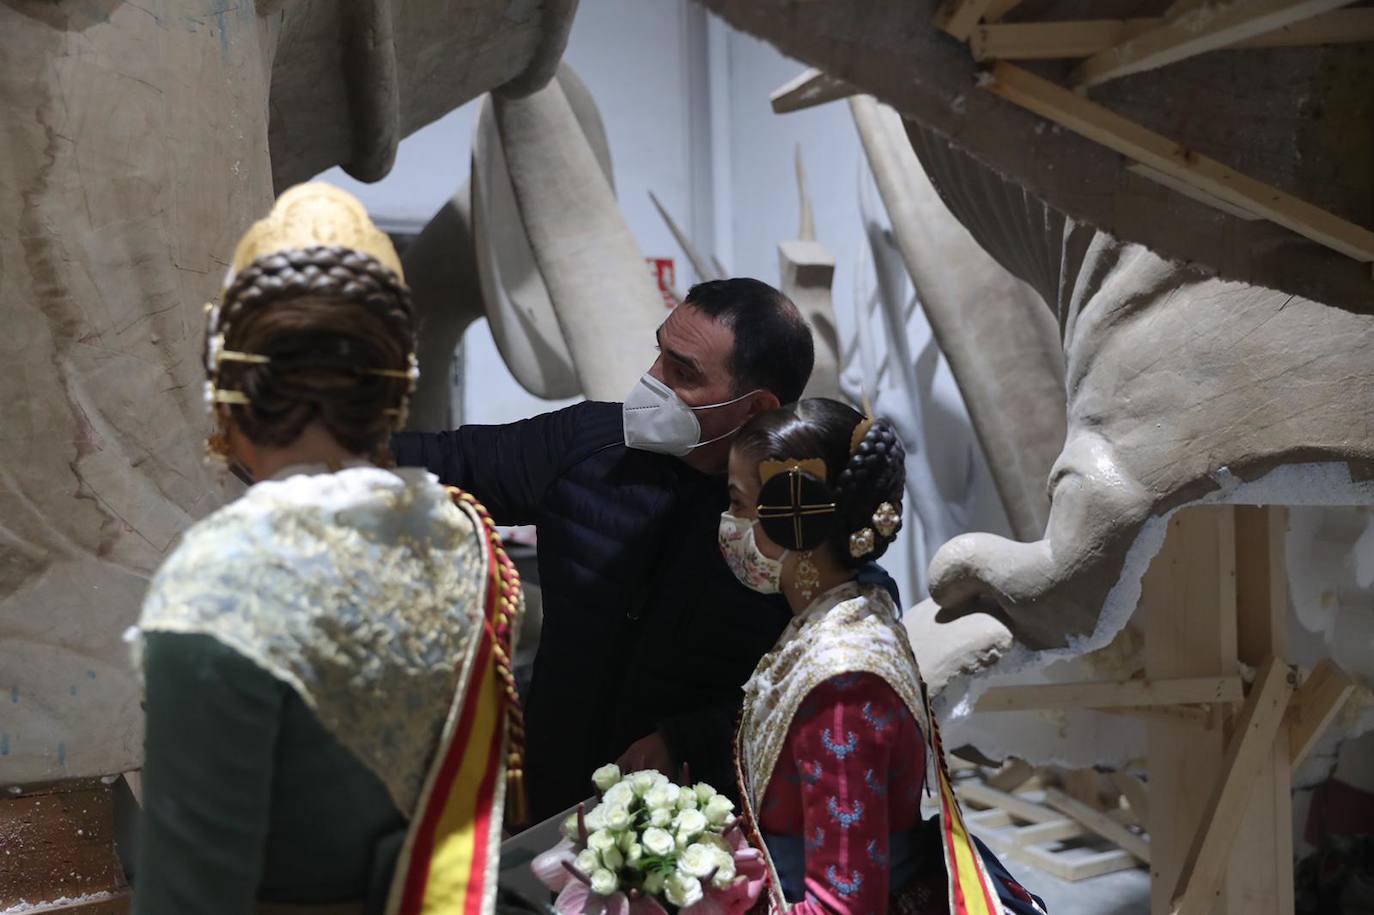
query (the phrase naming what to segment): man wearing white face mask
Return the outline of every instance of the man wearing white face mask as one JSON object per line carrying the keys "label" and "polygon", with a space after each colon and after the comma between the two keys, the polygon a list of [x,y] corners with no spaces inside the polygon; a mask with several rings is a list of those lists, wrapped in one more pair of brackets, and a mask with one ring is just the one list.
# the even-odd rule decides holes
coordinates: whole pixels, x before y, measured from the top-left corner
{"label": "man wearing white face mask", "polygon": [[813,366],[812,331],[790,300],[757,279],[732,279],[698,284],[657,331],[659,355],[622,404],[586,403],[505,426],[469,426],[447,433],[397,435],[391,446],[399,464],[426,466],[445,482],[463,487],[483,502],[499,524],[537,524],[544,622],[525,711],[528,755],[526,777],[534,822],[552,815],[590,795],[590,774],[600,764],[619,759],[625,768],[654,768],[673,773],[686,762],[694,776],[724,789],[734,786],[730,745],[741,686],[790,618],[785,600],[748,590],[729,572],[717,545],[718,518],[729,502],[725,475],[731,438],[751,417],[800,398]]}

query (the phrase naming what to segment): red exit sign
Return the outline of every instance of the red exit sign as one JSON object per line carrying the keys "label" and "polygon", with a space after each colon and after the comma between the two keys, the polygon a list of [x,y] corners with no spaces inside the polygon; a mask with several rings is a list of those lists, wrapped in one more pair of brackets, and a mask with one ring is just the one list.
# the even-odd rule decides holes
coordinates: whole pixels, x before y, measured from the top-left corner
{"label": "red exit sign", "polygon": [[664,300],[665,307],[670,309],[676,306],[679,300],[676,291],[676,285],[675,266],[672,258],[655,258],[651,257],[646,259],[647,264]]}

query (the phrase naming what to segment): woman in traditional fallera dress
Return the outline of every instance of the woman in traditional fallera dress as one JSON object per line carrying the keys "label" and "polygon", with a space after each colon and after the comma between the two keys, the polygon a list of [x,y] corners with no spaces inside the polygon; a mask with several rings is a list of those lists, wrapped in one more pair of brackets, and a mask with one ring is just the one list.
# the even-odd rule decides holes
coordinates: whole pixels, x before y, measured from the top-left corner
{"label": "woman in traditional fallera dress", "polygon": [[[893,600],[884,589],[855,581],[858,567],[881,556],[900,530],[905,452],[892,427],[833,400],[811,399],[758,417],[742,430],[732,449],[729,467],[730,507],[720,523],[720,545],[737,578],[755,590],[783,592],[794,612],[794,619],[748,681],[737,740],[737,760],[746,818],[769,862],[771,907],[774,911],[978,915],[1042,911],[1039,903],[966,833],[943,761],[914,656]],[[928,783],[941,813],[924,824],[920,804]]]}
{"label": "woman in traditional fallera dress", "polygon": [[509,667],[511,627],[521,608],[517,577],[480,506],[421,471],[378,467],[387,437],[402,423],[415,379],[414,318],[396,252],[355,199],[325,184],[293,187],[239,243],[220,306],[207,309],[207,395],[214,418],[213,450],[258,481],[237,500],[193,526],[154,577],[135,633],[145,681],[147,722],[143,820],[132,910],[140,915],[236,915],[297,912],[336,915],[491,911],[507,778],[519,779],[520,718]]}

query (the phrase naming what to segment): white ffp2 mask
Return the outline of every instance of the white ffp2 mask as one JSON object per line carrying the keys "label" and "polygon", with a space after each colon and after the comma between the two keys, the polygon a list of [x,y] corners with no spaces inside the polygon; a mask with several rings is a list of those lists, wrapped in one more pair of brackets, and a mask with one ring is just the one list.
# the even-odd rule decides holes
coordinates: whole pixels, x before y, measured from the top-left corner
{"label": "white ffp2 mask", "polygon": [[747,587],[759,593],[770,594],[779,593],[785,550],[782,558],[773,559],[760,552],[755,536],[756,522],[735,517],[727,511],[722,514],[718,532],[719,544],[727,565],[738,580]]}
{"label": "white ffp2 mask", "polygon": [[700,441],[701,426],[694,412],[732,405],[752,395],[755,390],[721,403],[690,407],[672,389],[646,372],[628,395],[623,405],[624,440],[627,447],[681,457],[698,447],[718,441],[734,434],[740,426],[706,441]]}

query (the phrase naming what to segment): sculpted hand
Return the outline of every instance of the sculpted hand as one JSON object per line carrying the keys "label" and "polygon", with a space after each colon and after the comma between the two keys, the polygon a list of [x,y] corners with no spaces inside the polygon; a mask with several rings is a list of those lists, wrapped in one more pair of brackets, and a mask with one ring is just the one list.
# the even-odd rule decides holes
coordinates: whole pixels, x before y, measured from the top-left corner
{"label": "sculpted hand", "polygon": [[655,769],[668,775],[672,770],[672,757],[666,742],[660,733],[655,732],[636,741],[627,748],[616,762],[623,772],[632,772],[647,769]]}

